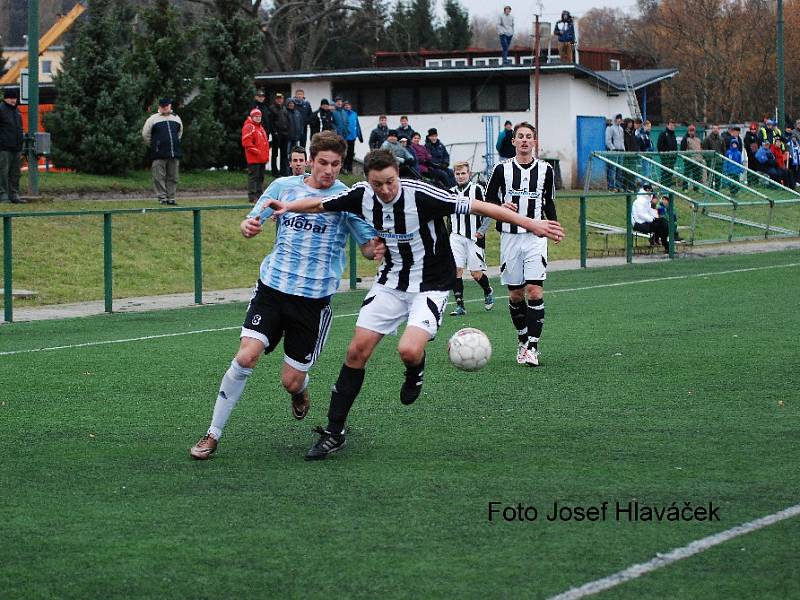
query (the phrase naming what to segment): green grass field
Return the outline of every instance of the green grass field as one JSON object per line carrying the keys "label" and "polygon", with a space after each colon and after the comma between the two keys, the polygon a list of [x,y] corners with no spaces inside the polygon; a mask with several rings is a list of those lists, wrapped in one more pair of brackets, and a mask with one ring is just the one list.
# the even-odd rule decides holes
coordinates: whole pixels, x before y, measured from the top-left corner
{"label": "green grass field", "polygon": [[[552,274],[548,282],[542,368],[529,370],[514,363],[515,341],[503,299],[492,313],[483,312],[474,283],[467,283],[469,315],[460,320],[446,316],[440,335],[430,346],[424,393],[413,407],[402,407],[397,397],[402,375],[392,337],[384,341],[369,365],[365,385],[351,415],[348,447],[327,461],[307,464],[302,457],[315,438],[310,427],[324,422],[329,392],[349,341],[362,293],[338,294],[330,341],[311,378],[312,410],[305,423],[294,422],[276,376],[281,354],[266,357],[256,370],[212,460],[194,463],[186,451],[206,430],[220,378],[235,351],[244,306],[230,305],[47,322],[6,324],[0,330],[2,457],[0,461],[0,535],[4,549],[0,579],[2,598],[545,598],[616,572],[693,541],[800,503],[798,359],[800,251],[673,261]],[[600,599],[796,598],[800,550],[800,519],[793,518],[745,535],[598,595]],[[597,522],[549,522],[543,517],[554,503],[587,506],[635,501],[654,506],[718,505],[719,522],[630,522],[609,517]],[[495,356],[483,372],[462,374],[448,364],[445,352],[447,338],[462,325],[479,327],[491,337]],[[488,521],[489,502],[537,506],[540,516],[533,522]]]}

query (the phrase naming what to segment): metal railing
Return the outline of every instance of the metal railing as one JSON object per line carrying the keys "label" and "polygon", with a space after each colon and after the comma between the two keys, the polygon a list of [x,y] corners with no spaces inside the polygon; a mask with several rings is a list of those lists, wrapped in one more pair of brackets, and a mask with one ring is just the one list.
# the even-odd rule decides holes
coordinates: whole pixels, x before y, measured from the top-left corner
{"label": "metal railing", "polygon": [[[203,304],[202,231],[202,212],[214,210],[251,210],[252,204],[238,205],[187,207],[139,208],[77,211],[54,211],[2,213],[3,225],[3,245],[4,321],[13,322],[13,219],[59,217],[95,217],[103,215],[103,254],[104,310],[108,313],[113,312],[113,280],[112,276],[113,258],[113,215],[141,215],[149,213],[157,213],[192,212],[193,222],[194,300],[196,304]],[[357,282],[357,258],[355,241],[350,236],[349,247],[349,281],[350,289],[355,289]]]}

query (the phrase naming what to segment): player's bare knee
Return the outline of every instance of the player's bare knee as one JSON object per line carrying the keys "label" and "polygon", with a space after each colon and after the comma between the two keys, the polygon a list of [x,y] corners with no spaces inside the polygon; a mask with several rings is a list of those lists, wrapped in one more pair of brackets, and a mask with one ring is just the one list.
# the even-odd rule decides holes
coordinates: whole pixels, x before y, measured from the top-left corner
{"label": "player's bare knee", "polygon": [[544,292],[542,287],[538,286],[531,286],[527,286],[526,295],[528,301],[537,301],[542,299]]}
{"label": "player's bare knee", "polygon": [[369,352],[366,347],[356,343],[352,343],[348,348],[346,359],[346,364],[353,368],[364,368],[369,358]]}
{"label": "player's bare knee", "polygon": [[292,373],[282,373],[281,380],[282,385],[289,394],[295,394],[300,392],[303,388],[306,374],[302,372],[296,372]]}
{"label": "player's bare knee", "polygon": [[251,369],[255,367],[257,363],[261,353],[257,353],[249,349],[240,349],[235,358],[238,364],[242,367]]}
{"label": "player's bare knee", "polygon": [[509,300],[511,303],[518,304],[525,301],[525,294],[524,289],[509,289]]}
{"label": "player's bare knee", "polygon": [[471,271],[471,275],[474,280],[476,281],[480,281],[483,275],[483,271]]}
{"label": "player's bare knee", "polygon": [[414,365],[419,364],[422,359],[425,350],[424,346],[420,347],[415,344],[401,342],[398,346],[397,350],[401,360],[405,365]]}

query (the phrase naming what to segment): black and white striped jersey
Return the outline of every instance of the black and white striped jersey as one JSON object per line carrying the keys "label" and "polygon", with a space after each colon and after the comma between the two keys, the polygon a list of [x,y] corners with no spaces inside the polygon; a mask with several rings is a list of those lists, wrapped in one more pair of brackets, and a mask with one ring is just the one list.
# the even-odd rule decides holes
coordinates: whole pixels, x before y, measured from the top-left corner
{"label": "black and white striped jersey", "polygon": [[400,191],[395,199],[388,203],[382,202],[366,182],[358,182],[349,191],[323,200],[322,207],[328,211],[347,211],[357,215],[373,226],[386,244],[387,252],[378,272],[377,283],[402,291],[414,292],[452,289],[455,279],[455,265],[449,242],[449,234],[444,222],[444,217],[457,213],[469,212],[469,200],[456,197],[446,191],[415,180],[401,179]]}
{"label": "black and white striped jersey", "polygon": [[[470,213],[464,214],[454,213],[450,217],[451,232],[464,236],[475,241],[476,237],[475,235],[483,221],[482,216]],[[469,182],[464,186],[455,186],[449,189],[458,196],[463,196],[471,200],[475,199],[483,201],[485,196],[483,188],[478,184],[473,182]]]}
{"label": "black and white striped jersey", "polygon": [[[514,158],[500,162],[495,166],[487,188],[486,201],[498,204],[512,202],[517,205],[519,214],[535,219],[545,219],[556,220],[555,195],[555,182],[552,166],[545,161],[535,160],[531,164],[521,165]],[[529,233],[516,225],[497,221],[497,231],[507,233]]]}

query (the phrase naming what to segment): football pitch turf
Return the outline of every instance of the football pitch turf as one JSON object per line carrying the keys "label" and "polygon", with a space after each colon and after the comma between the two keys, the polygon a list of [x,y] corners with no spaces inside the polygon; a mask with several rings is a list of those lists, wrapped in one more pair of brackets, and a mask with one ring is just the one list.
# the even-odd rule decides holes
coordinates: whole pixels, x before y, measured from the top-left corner
{"label": "football pitch turf", "polygon": [[[541,368],[533,369],[515,364],[516,341],[503,297],[492,312],[484,312],[478,286],[466,280],[468,316],[446,317],[438,338],[429,345],[424,393],[411,408],[399,404],[402,373],[393,336],[384,340],[368,366],[364,387],[351,413],[348,447],[327,461],[308,463],[302,457],[315,439],[311,426],[324,423],[330,391],[343,358],[364,292],[336,295],[331,336],[311,379],[312,410],[304,422],[294,422],[276,373],[283,352],[266,357],[258,365],[211,461],[191,461],[187,450],[206,431],[219,381],[237,347],[243,304],[5,325],[0,330],[0,535],[4,550],[0,570],[0,598],[547,598],[614,574],[701,539],[800,504],[800,402],[798,366],[800,252],[788,251],[552,273],[547,283]],[[794,517],[747,533],[593,596],[597,598],[797,598],[800,549],[800,518]],[[446,360],[447,337],[463,326],[479,327],[491,338],[495,356],[479,373],[458,372]],[[605,519],[548,521],[553,505],[601,508],[607,502]],[[660,519],[634,521],[615,510],[634,503],[663,512]],[[667,520],[678,509],[712,506],[716,520]],[[503,520],[504,507],[536,507],[536,520]]]}

